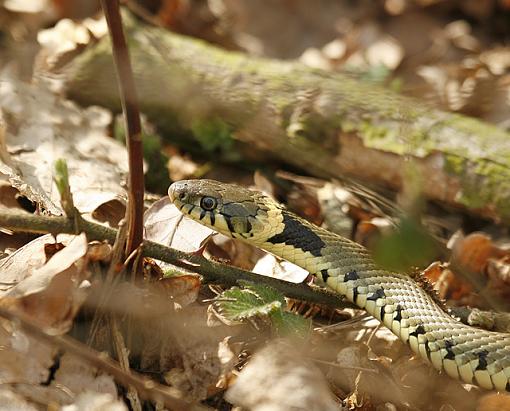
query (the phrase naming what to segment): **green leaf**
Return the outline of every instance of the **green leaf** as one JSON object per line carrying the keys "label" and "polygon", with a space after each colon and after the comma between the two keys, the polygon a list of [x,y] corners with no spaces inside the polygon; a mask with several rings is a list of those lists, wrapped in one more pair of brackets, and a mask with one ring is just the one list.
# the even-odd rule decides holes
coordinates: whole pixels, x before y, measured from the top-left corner
{"label": "green leaf", "polygon": [[56,160],[54,165],[55,169],[55,173],[54,180],[57,186],[57,188],[61,197],[65,196],[69,190],[69,176],[67,164],[65,159],[60,158]]}
{"label": "green leaf", "polygon": [[310,334],[311,328],[311,320],[303,317],[301,315],[289,312],[279,311],[281,312],[275,312],[270,314],[270,318],[274,327],[276,328],[277,333],[281,336],[296,336],[302,338],[306,338]]}
{"label": "green leaf", "polygon": [[205,150],[211,152],[217,149],[228,150],[232,147],[233,141],[231,133],[231,127],[217,116],[212,118],[199,120],[194,120],[191,125],[191,130],[194,136]]}
{"label": "green leaf", "polygon": [[243,288],[235,287],[225,291],[216,299],[216,305],[221,313],[226,318],[230,320],[235,321],[246,319],[256,316],[269,316],[272,324],[278,334],[282,336],[298,336],[302,338],[307,336],[310,332],[311,328],[311,321],[293,313],[285,312],[283,308],[285,307],[286,303],[284,296],[277,290],[269,286],[248,282],[242,281],[241,284]]}
{"label": "green leaf", "polygon": [[[241,289],[237,287],[234,287],[225,291],[217,297],[216,304],[219,310],[227,319],[235,321],[246,319],[256,316],[267,315],[274,311],[281,310],[282,302],[280,299],[273,299],[265,300],[251,289]],[[265,291],[263,293],[264,297],[271,295]]]}
{"label": "green leaf", "polygon": [[259,297],[263,302],[268,303],[275,301],[279,301],[282,307],[284,307],[286,303],[284,295],[280,292],[274,288],[269,286],[248,281],[239,281],[240,285],[245,289],[251,291]]}
{"label": "green leaf", "polygon": [[401,271],[408,271],[414,267],[421,266],[428,264],[434,257],[438,251],[437,244],[431,235],[422,227],[420,223],[411,218],[403,218],[396,231],[389,235],[384,237],[377,241],[374,251],[374,259],[378,264],[387,269]]}

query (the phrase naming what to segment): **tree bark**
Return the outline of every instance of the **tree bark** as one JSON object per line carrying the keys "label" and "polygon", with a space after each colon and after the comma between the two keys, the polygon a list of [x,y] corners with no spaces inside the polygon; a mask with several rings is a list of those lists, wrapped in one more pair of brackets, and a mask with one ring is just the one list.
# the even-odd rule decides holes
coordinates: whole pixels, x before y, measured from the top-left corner
{"label": "tree bark", "polygon": [[[313,175],[321,177],[336,177],[347,176],[400,190],[405,179],[407,163],[410,159],[422,175],[422,192],[428,199],[450,205],[461,206],[470,212],[506,222],[510,222],[510,134],[492,125],[464,116],[437,110],[421,102],[340,73],[333,73],[310,68],[295,62],[255,58],[239,53],[226,51],[200,41],[171,33],[161,29],[130,23],[127,32],[141,108],[150,120],[167,131],[176,132],[188,131],[199,140],[223,138],[243,141]],[[89,47],[66,68],[66,88],[68,95],[83,104],[99,104],[116,110],[120,108],[108,38]]]}

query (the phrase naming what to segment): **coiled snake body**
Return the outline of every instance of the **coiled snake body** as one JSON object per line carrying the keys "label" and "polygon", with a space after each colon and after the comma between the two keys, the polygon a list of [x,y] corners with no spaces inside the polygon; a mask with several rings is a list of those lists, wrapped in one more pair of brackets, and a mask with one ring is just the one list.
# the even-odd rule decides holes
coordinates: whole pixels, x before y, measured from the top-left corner
{"label": "coiled snake body", "polygon": [[169,197],[182,213],[228,236],[246,241],[306,269],[329,287],[345,296],[349,300],[379,320],[403,341],[409,344],[412,350],[439,370],[443,370],[451,377],[489,389],[510,391],[510,335],[482,330],[462,324],[443,311],[426,292],[407,276],[381,269],[375,265],[367,250],[357,243],[316,226],[296,216],[262,193],[237,186],[209,180],[188,180],[173,183],[169,189]]}

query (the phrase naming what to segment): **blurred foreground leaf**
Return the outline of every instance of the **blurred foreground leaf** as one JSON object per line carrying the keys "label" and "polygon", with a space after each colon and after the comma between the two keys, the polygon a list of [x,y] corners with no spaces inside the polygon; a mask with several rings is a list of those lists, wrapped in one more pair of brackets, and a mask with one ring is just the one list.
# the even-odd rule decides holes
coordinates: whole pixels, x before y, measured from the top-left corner
{"label": "blurred foreground leaf", "polygon": [[374,250],[374,260],[381,266],[390,270],[403,271],[407,271],[415,267],[427,265],[434,257],[438,251],[438,247],[434,239],[416,220],[409,218],[403,218],[400,223],[396,231],[389,235],[381,238],[376,244]]}
{"label": "blurred foreground leaf", "polygon": [[310,333],[311,329],[311,319],[305,318],[298,314],[290,312],[281,311],[273,313],[270,317],[273,325],[276,329],[279,336],[291,336],[306,337]]}

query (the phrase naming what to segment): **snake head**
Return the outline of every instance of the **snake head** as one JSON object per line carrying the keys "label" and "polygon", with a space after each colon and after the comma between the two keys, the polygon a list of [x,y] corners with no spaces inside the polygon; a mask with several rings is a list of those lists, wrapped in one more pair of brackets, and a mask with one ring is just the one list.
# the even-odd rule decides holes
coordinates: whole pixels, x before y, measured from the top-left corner
{"label": "snake head", "polygon": [[212,180],[200,179],[202,180],[184,180],[173,183],[169,188],[168,193],[171,201],[182,213],[203,224],[227,236],[249,240],[253,242],[262,241],[272,234],[268,230],[273,226],[269,222],[268,213],[280,209],[279,205],[267,196],[259,192],[250,190],[236,185],[222,183]]}

